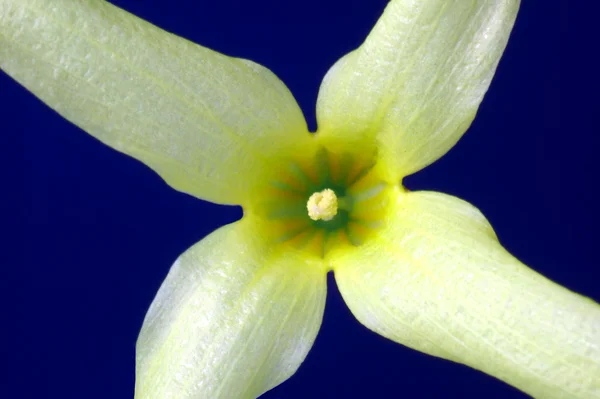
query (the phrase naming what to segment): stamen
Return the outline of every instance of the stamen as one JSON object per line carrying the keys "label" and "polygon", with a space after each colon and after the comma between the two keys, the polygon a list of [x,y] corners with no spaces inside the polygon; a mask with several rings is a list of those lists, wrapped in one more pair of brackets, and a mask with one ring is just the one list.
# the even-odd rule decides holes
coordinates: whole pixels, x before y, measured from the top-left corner
{"label": "stamen", "polygon": [[329,221],[333,219],[338,212],[338,199],[334,191],[330,189],[325,189],[320,192],[313,193],[307,203],[308,214],[311,219],[316,221],[318,220]]}

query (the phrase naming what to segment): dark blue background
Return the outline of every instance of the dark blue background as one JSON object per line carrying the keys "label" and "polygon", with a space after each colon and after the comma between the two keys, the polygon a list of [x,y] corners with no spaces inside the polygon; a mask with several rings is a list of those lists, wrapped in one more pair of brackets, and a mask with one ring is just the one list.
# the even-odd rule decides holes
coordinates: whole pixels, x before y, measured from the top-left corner
{"label": "dark blue background", "polygon": [[[8,216],[24,217],[25,238],[13,232],[3,252],[15,256],[3,265],[3,281],[8,284],[3,329],[18,336],[3,343],[3,357],[11,359],[10,384],[2,384],[5,398],[132,398],[134,382],[134,344],[146,311],[175,257],[213,230],[242,216],[240,209],[210,204],[175,191],[140,163],[106,147],[67,122],[11,80],[0,73],[0,103],[3,144],[0,150],[5,166],[4,195],[17,204],[2,210]],[[480,208],[491,221],[504,245],[526,264],[568,288],[600,300],[597,245],[599,220],[597,211],[598,157],[598,66],[592,54],[597,51],[597,36],[585,21],[593,12],[557,1],[524,1],[513,35],[490,90],[470,131],[446,157],[406,181],[408,188],[443,191],[463,198]],[[253,60],[271,69],[288,85],[304,111],[312,131],[315,127],[315,102],[322,76],[337,59],[360,44],[384,8],[385,1],[311,0],[292,2],[277,0],[236,1],[120,0],[113,2],[167,30],[224,53]],[[384,339],[362,327],[347,310],[330,275],[329,293],[323,326],[311,352],[295,376],[263,397],[269,398],[394,397],[448,396],[453,397],[524,397],[520,392],[486,375],[463,366],[421,354]]]}

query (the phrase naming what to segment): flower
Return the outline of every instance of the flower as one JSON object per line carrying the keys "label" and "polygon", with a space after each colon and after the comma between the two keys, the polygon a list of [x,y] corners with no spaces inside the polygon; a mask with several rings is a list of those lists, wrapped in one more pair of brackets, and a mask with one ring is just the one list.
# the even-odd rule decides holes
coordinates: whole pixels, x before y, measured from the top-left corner
{"label": "flower", "polygon": [[301,363],[317,333],[324,305],[324,273],[333,270],[345,300],[361,323],[386,337],[422,351],[470,365],[502,379],[535,396],[591,396],[598,387],[598,307],[590,301],[564,290],[524,267],[501,248],[489,224],[475,208],[448,195],[405,191],[401,179],[439,158],[458,140],[473,118],[503,50],[518,7],[518,1],[492,2],[392,1],[364,45],[337,63],[324,80],[318,103],[319,132],[311,137],[294,99],[272,74],[252,62],[227,58],[167,34],[107,4],[96,2],[9,0],[0,4],[0,66],[60,113],[102,141],[147,163],[175,188],[214,202],[243,204],[245,215],[240,222],[224,227],[184,253],[175,264],[148,313],[139,341],[137,397],[253,397],[288,378]]}

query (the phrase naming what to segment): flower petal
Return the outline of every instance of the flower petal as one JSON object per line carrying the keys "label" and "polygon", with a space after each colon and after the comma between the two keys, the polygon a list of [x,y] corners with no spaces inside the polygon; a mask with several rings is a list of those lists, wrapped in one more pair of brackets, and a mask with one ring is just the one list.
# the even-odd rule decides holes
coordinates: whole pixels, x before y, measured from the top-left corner
{"label": "flower petal", "polygon": [[173,187],[201,198],[220,203],[243,203],[272,163],[271,157],[282,155],[283,149],[311,140],[301,111],[287,88],[267,69],[249,61],[225,56],[168,33],[104,1],[42,0],[3,0],[0,4],[0,67],[60,114],[106,144],[140,160],[155,170]]}
{"label": "flower petal", "polygon": [[380,161],[384,164],[390,179],[395,181],[428,165],[444,155],[459,139],[469,126],[488,87],[505,47],[519,7],[519,0],[486,1],[474,0],[449,1],[445,0],[394,0],[389,3],[382,16],[362,46],[344,57],[333,66],[324,79],[319,93],[317,112],[321,140],[333,142],[331,148],[342,146],[361,147],[377,145]]}
{"label": "flower petal", "polygon": [[304,359],[312,345],[322,321],[326,294],[326,272],[321,263],[314,263],[292,253],[271,250],[256,230],[256,225],[245,218],[241,221],[221,228],[188,250],[176,261],[154,300],[146,317],[137,344],[137,367],[136,398],[254,398],[284,381],[294,373]]}
{"label": "flower petal", "polygon": [[544,398],[563,397],[591,398],[600,395],[600,306],[591,300],[576,294],[550,281],[522,264],[502,248],[489,224],[477,209],[459,199],[438,193],[417,192],[399,195],[388,222],[379,235],[366,243],[355,253],[340,253],[333,266],[340,290],[346,302],[359,321],[370,329],[397,342],[432,355],[462,363],[490,374],[536,397]]}

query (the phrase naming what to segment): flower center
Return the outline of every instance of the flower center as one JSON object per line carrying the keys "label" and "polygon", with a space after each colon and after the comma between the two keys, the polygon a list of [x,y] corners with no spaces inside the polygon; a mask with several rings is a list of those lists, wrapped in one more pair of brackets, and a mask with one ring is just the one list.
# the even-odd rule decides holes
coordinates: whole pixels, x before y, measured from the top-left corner
{"label": "flower center", "polygon": [[315,221],[319,220],[328,221],[332,220],[338,214],[338,199],[334,191],[328,188],[320,192],[313,193],[307,203],[308,216]]}
{"label": "flower center", "polygon": [[273,171],[268,183],[257,197],[261,200],[252,206],[253,212],[265,222],[265,234],[271,235],[274,241],[306,251],[323,258],[333,249],[344,247],[349,248],[359,246],[383,224],[388,201],[389,185],[380,178],[372,162],[361,155],[343,154],[333,154],[323,148],[314,153],[297,159],[284,161]]}

